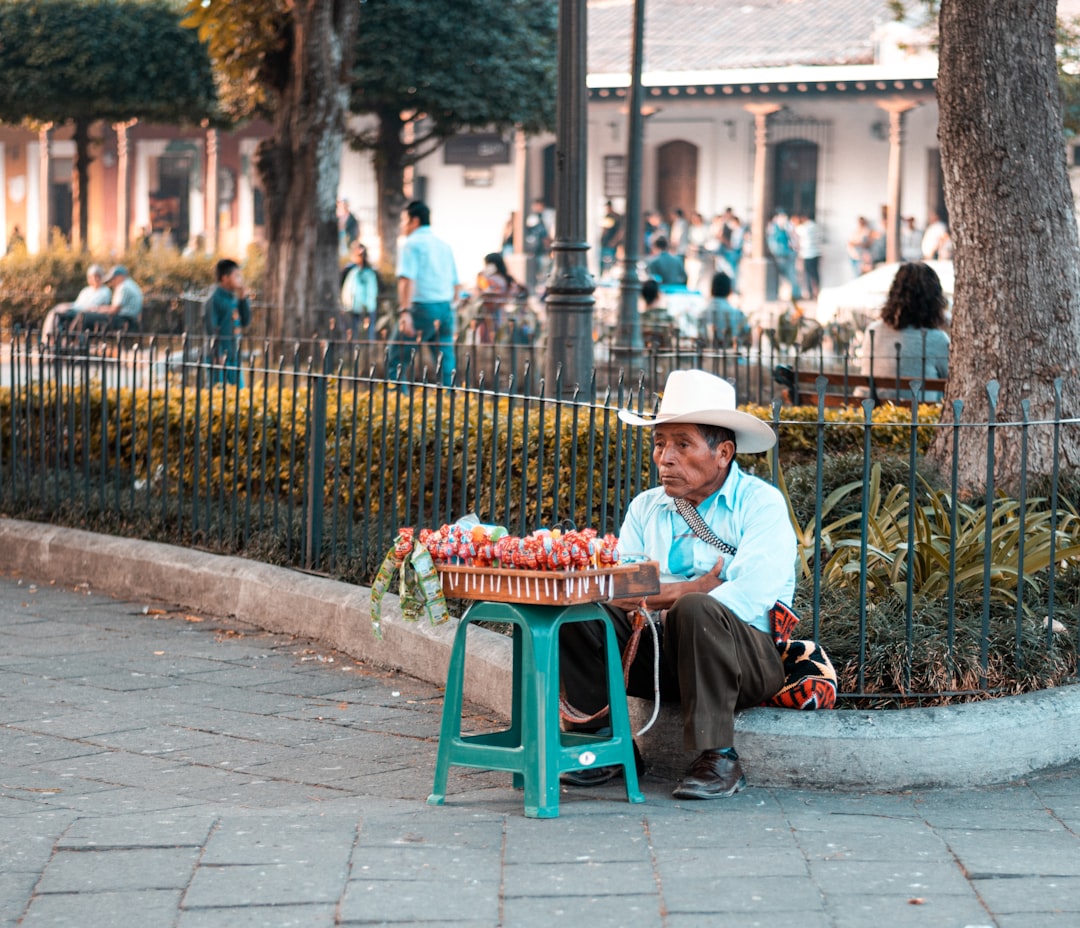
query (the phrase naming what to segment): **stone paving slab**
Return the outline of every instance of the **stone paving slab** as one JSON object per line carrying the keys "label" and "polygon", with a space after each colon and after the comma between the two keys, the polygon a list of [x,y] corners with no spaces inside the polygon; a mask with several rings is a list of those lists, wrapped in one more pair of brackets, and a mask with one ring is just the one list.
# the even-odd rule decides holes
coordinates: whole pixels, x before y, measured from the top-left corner
{"label": "stone paving slab", "polygon": [[[725,801],[698,803],[672,801],[669,780],[644,777],[645,804],[630,806],[620,782],[595,790],[563,789],[558,819],[529,820],[507,773],[452,767],[445,806],[428,807],[441,713],[439,688],[386,670],[375,672],[317,642],[265,633],[220,618],[197,623],[181,610],[159,616],[143,603],[0,578],[0,628],[7,645],[0,675],[0,928],[30,925],[124,928],[229,928],[379,924],[499,928],[548,928],[568,922],[595,928],[699,928],[703,925],[819,928],[1074,928],[1080,921],[1080,775],[1066,768],[999,787],[849,792],[754,786]],[[488,710],[469,706],[467,724],[478,727],[504,724]]]}
{"label": "stone paving slab", "polygon": [[178,890],[149,890],[117,892],[51,894],[36,895],[23,916],[16,924],[33,928],[48,926],[63,926],[73,928],[116,928],[123,925],[163,926],[171,923],[178,911],[182,893]]}

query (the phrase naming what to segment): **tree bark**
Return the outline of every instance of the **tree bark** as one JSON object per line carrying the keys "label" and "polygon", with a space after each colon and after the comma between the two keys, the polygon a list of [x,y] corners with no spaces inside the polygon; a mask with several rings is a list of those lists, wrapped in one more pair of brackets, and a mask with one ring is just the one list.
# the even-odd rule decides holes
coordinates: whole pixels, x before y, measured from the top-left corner
{"label": "tree bark", "polygon": [[[953,400],[963,400],[962,422],[987,422],[990,409],[987,382],[995,378],[1001,386],[996,421],[1020,421],[1023,401],[1029,401],[1031,420],[1053,418],[1055,378],[1063,378],[1065,415],[1075,414],[1080,353],[1080,246],[1068,177],[1055,58],[1055,0],[942,0],[940,14],[939,135],[956,269],[950,369],[943,419],[951,422]],[[987,429],[962,429],[957,462],[962,487],[972,492],[985,486],[987,478]],[[1015,488],[1021,473],[1021,431],[1006,427],[995,434],[994,481],[999,488]],[[1053,429],[1042,425],[1029,431],[1028,474],[1049,475],[1054,463]],[[1060,461],[1064,467],[1080,467],[1080,432],[1063,429]],[[942,466],[951,463],[953,435],[946,428],[935,442],[930,455]]]}
{"label": "tree bark", "polygon": [[273,135],[260,145],[257,161],[267,196],[267,275],[268,331],[271,337],[289,339],[328,335],[340,301],[336,204],[350,87],[350,72],[360,5],[353,0],[298,0],[292,7],[292,46],[287,82],[277,88]]}
{"label": "tree bark", "polygon": [[408,152],[403,136],[405,125],[400,113],[392,108],[382,108],[376,112],[378,123],[377,145],[373,154],[377,188],[378,216],[378,231],[380,242],[380,270],[387,279],[393,278],[396,270],[397,242],[400,230],[400,216],[407,203],[404,193],[404,170],[408,161]]}
{"label": "tree bark", "polygon": [[89,151],[90,142],[89,131],[89,120],[80,118],[75,121],[73,134],[76,147],[76,157],[72,176],[73,224],[73,245],[81,251],[88,250],[88,218],[89,166],[92,160]]}

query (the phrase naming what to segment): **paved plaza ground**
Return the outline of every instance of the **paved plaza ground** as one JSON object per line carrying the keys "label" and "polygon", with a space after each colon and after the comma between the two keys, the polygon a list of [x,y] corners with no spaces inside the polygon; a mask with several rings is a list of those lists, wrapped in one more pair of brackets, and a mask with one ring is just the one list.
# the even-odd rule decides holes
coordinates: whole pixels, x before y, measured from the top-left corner
{"label": "paved plaza ground", "polygon": [[[271,634],[150,601],[129,601],[10,574],[0,580],[0,712],[0,926],[72,925],[81,928],[226,928],[353,925],[494,926],[761,926],[765,928],[890,928],[907,925],[940,928],[1073,928],[1080,923],[1080,773],[1065,769],[996,788],[931,790],[891,794],[768,789],[752,786],[730,800],[697,803],[672,800],[669,781],[644,777],[645,804],[630,806],[618,784],[597,791],[563,790],[559,819],[527,820],[508,774],[452,768],[445,807],[429,807],[442,695],[431,685],[364,666],[313,641]],[[479,727],[499,722],[474,709],[470,721]],[[1023,731],[1000,751],[1023,751]]]}

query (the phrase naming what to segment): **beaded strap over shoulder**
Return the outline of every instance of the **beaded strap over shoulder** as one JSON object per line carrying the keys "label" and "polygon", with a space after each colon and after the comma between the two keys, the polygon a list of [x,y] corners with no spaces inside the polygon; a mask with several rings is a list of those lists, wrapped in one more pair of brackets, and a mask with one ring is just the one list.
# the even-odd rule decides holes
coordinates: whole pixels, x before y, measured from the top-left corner
{"label": "beaded strap over shoulder", "polygon": [[733,557],[738,551],[735,547],[721,540],[706,523],[694,505],[684,498],[674,498],[674,504],[677,510],[697,537],[714,547],[718,548],[723,554]]}

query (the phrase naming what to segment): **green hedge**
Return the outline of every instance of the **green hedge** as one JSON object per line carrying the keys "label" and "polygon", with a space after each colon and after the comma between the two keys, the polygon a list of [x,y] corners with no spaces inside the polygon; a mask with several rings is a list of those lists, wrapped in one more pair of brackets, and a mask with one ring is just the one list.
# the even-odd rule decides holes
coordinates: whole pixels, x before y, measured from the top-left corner
{"label": "green hedge", "polygon": [[[179,332],[183,323],[181,294],[188,291],[203,291],[214,283],[214,267],[219,255],[183,255],[174,248],[156,247],[150,250],[132,249],[120,256],[93,254],[72,248],[62,241],[53,243],[48,250],[35,254],[19,248],[0,259],[0,324],[9,329],[15,326],[38,328],[49,309],[58,303],[72,301],[86,284],[86,270],[92,264],[100,264],[107,270],[115,264],[124,264],[144,292],[144,330],[162,333]],[[244,259],[245,276],[254,281],[261,279],[263,260],[261,252],[253,248]]]}
{"label": "green hedge", "polygon": [[[808,637],[814,625],[813,578],[819,570],[823,587],[816,624],[849,692],[859,683],[859,569],[868,572],[867,662],[862,669],[864,691],[882,694],[889,704],[909,704],[904,692],[942,692],[941,703],[971,690],[1018,692],[1066,682],[1076,671],[1074,635],[1055,636],[1055,648],[1048,648],[1043,618],[1049,563],[1045,499],[1030,500],[1025,514],[1027,562],[1017,565],[1015,538],[1019,509],[1005,499],[995,502],[995,539],[1014,539],[993,550],[989,668],[984,680],[980,651],[983,601],[980,504],[964,504],[957,543],[960,577],[951,633],[941,563],[949,546],[947,492],[921,475],[914,502],[907,500],[907,441],[912,433],[906,409],[885,407],[875,416],[882,424],[871,431],[874,460],[869,513],[876,549],[863,565],[856,550],[862,515],[862,428],[826,428],[822,564],[813,563],[817,463],[805,461],[816,442],[816,411],[785,410],[780,443],[781,472],[800,542],[801,576],[797,601]],[[294,564],[302,524],[301,476],[307,453],[307,424],[313,398],[301,375],[300,386],[259,377],[249,390],[218,386],[197,394],[201,418],[196,430],[196,392],[189,387],[183,406],[177,382],[161,389],[103,393],[96,383],[76,390],[58,410],[53,393],[31,397],[0,389],[0,437],[7,511],[141,537],[240,551],[270,562]],[[470,487],[467,507],[516,531],[550,523],[552,514],[573,514],[580,524],[599,525],[602,503],[616,520],[632,494],[649,484],[648,447],[640,444],[629,462],[613,457],[619,424],[613,412],[595,420],[583,406],[579,421],[549,408],[539,429],[540,408],[507,399],[458,394],[452,413],[447,395],[434,391],[406,397],[384,390],[353,392],[351,383],[333,380],[328,384],[325,493],[342,514],[350,504],[349,480],[357,486],[352,513],[366,556],[341,554],[330,572],[356,582],[368,582],[403,513],[417,521],[416,490],[424,484],[424,513],[432,513],[437,467],[440,492],[449,485]],[[1067,504],[1057,527],[1056,601],[1062,614],[1074,614],[1080,600],[1080,518]],[[264,524],[242,543],[227,522],[234,497],[240,505],[277,500],[288,528],[276,535]],[[913,512],[918,520],[911,641],[907,639],[906,522]],[[193,527],[175,503],[179,486],[188,502],[197,490],[205,521]],[[609,450],[608,468],[632,483],[620,499],[602,477],[605,444]],[[21,461],[10,453],[30,436],[45,440],[45,451],[27,448]],[[91,429],[68,446],[58,437],[88,419]],[[772,460],[758,455],[742,463],[768,477]],[[862,424],[862,416],[829,410],[826,419]],[[341,550],[343,525],[334,538],[327,523],[325,549]],[[1015,591],[1023,575],[1022,619],[1017,624]],[[49,471],[50,453],[57,453],[68,473]],[[521,439],[525,415],[529,415],[528,441]],[[341,450],[341,469],[334,471],[334,450]],[[551,466],[556,444],[560,447],[559,468]],[[580,515],[590,492],[593,509]],[[536,476],[542,448],[547,464]]]}

